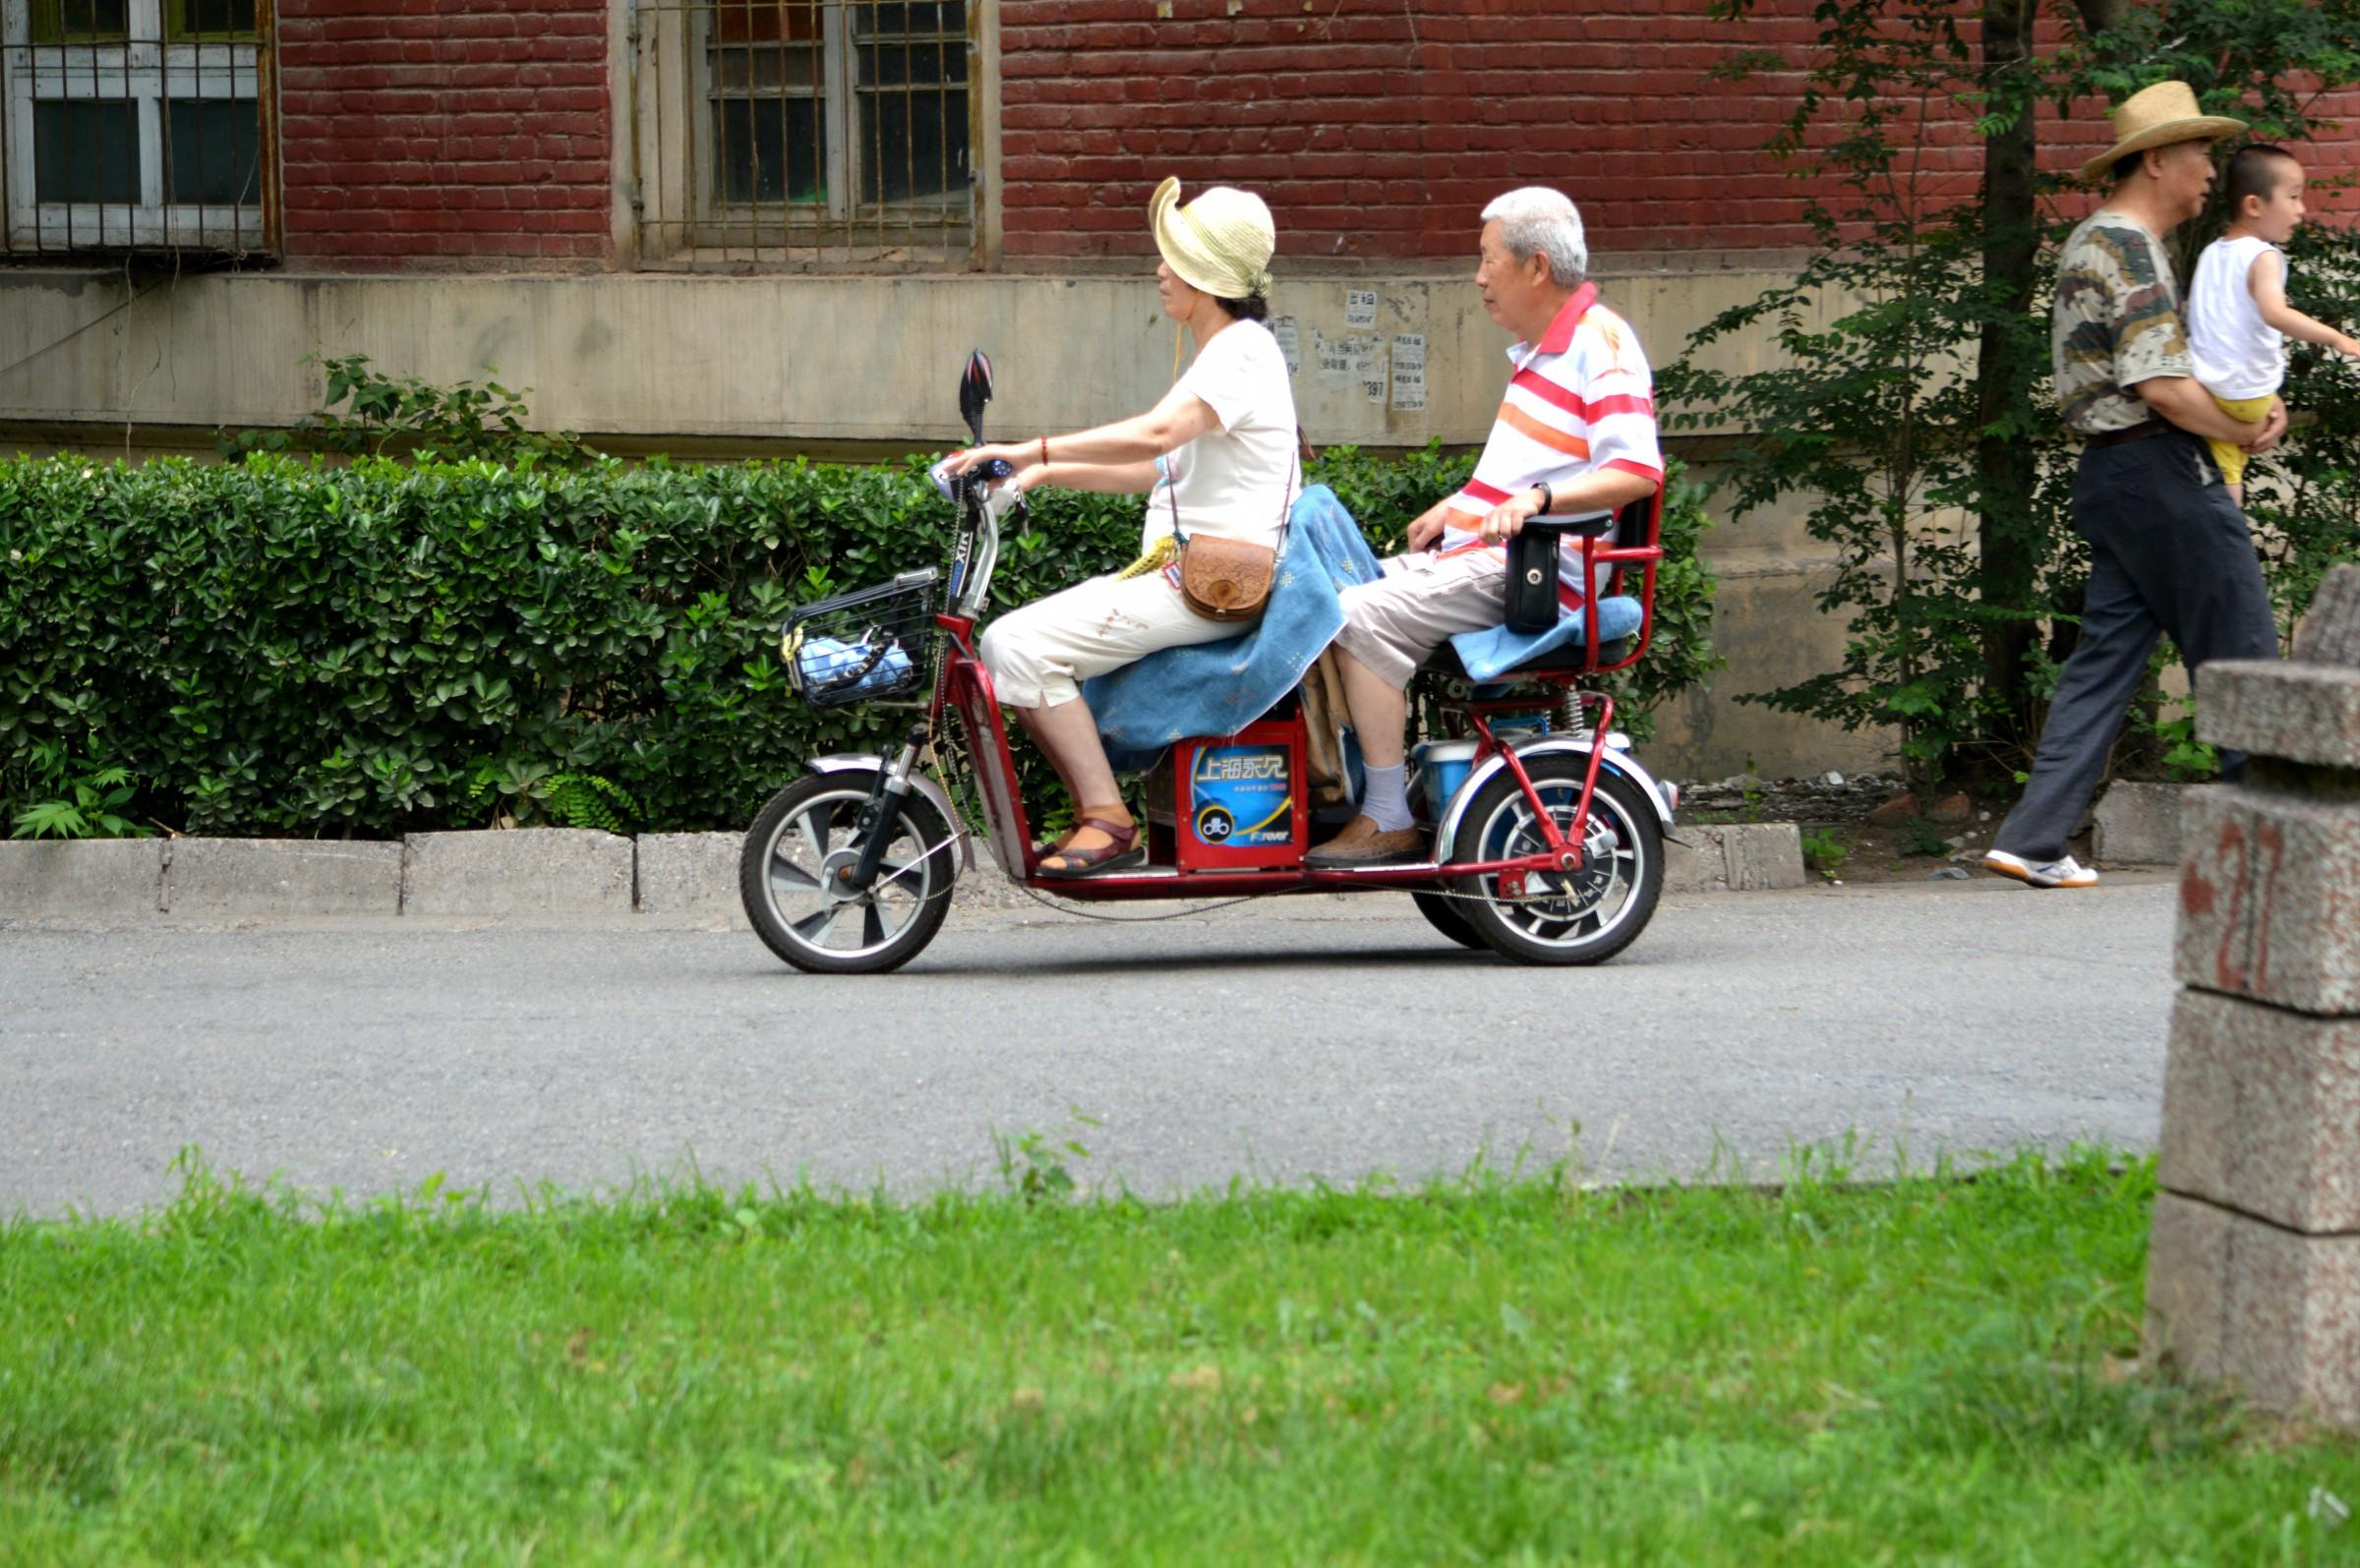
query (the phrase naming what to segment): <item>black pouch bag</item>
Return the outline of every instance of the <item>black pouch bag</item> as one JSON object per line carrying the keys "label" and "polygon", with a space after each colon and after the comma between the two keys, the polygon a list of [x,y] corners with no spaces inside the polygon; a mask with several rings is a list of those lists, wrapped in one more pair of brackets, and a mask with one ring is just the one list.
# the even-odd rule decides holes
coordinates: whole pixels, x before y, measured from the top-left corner
{"label": "black pouch bag", "polygon": [[1527,526],[1507,541],[1504,589],[1504,623],[1510,631],[1522,634],[1544,633],[1557,625],[1561,615],[1559,533],[1555,530]]}

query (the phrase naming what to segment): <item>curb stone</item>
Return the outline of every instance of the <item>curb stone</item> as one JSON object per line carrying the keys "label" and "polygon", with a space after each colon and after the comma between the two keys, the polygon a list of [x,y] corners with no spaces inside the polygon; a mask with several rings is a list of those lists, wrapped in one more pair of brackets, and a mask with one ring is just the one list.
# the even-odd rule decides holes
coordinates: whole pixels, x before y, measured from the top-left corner
{"label": "curb stone", "polygon": [[2181,855],[2181,829],[2186,786],[2172,784],[2115,781],[2094,806],[2093,855],[2101,866],[2124,864],[2177,865]]}
{"label": "curb stone", "polygon": [[632,912],[636,851],[632,839],[592,830],[552,828],[527,830],[420,833],[405,837],[400,911],[428,915],[591,914]]}
{"label": "curb stone", "polygon": [[[206,917],[334,915],[522,916],[636,913],[745,929],[737,870],[742,836],[730,833],[645,834],[634,839],[586,830],[532,829],[419,833],[400,842],[204,839],[0,842],[0,918],[83,918],[153,914]],[[1797,889],[1807,885],[1795,824],[1681,825],[1681,842],[1666,842],[1666,894]],[[1045,905],[1003,875],[987,844],[975,843],[975,867],[959,875],[952,894],[954,910],[1030,911]]]}
{"label": "curb stone", "polygon": [[709,832],[681,834],[640,834],[635,841],[636,872],[636,907],[641,913],[725,920],[733,929],[749,929],[739,889],[739,859],[744,838],[738,834]]}
{"label": "curb stone", "polygon": [[1799,827],[1791,822],[1754,824],[1680,825],[1675,830],[1684,842],[1666,842],[1667,861],[1664,893],[1671,894],[1789,890],[1803,888],[1807,881],[1800,850]]}
{"label": "curb stone", "polygon": [[0,841],[0,914],[77,917],[159,912],[166,840],[131,840],[55,842]]}
{"label": "curb stone", "polygon": [[385,913],[399,909],[404,846],[391,842],[322,840],[252,840],[182,838],[166,842],[159,907],[165,913],[235,916]]}

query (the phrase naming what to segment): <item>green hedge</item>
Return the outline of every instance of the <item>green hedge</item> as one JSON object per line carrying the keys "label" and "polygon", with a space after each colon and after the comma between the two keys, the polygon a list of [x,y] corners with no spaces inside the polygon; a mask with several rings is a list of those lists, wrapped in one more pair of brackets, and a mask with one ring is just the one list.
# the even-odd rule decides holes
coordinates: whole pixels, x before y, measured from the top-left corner
{"label": "green hedge", "polygon": [[[806,755],[870,747],[903,718],[890,711],[813,714],[788,693],[774,641],[789,606],[946,557],[954,516],[925,483],[922,458],[874,468],[779,461],[695,467],[605,461],[569,468],[365,459],[345,469],[259,454],[237,463],[95,464],[74,457],[0,461],[0,809],[12,819],[68,774],[126,768],[138,790],[127,816],[200,834],[387,836],[414,829],[480,825],[565,776],[608,779],[630,796],[637,828],[739,828]],[[1053,492],[1039,495],[1032,531],[1006,540],[994,602],[1011,607],[1129,559],[1138,544],[1139,501]],[[1429,451],[1386,460],[1340,448],[1315,464],[1382,548],[1465,473],[1468,460]],[[1650,661],[1646,697],[1687,685],[1708,668],[1709,579],[1693,566],[1677,575],[1664,619],[1676,632]],[[1674,530],[1689,549],[1704,519],[1683,486]]]}

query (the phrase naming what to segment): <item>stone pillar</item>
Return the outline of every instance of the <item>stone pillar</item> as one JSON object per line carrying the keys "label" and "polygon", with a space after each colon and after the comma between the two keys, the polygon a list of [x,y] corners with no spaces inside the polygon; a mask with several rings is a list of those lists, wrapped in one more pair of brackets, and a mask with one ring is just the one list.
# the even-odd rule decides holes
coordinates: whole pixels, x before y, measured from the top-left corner
{"label": "stone pillar", "polygon": [[2360,566],[2341,565],[2324,583],[2286,663],[2220,662],[2199,672],[2199,735],[2252,757],[2241,783],[2191,791],[2185,807],[2175,973],[2183,988],[2174,1011],[2165,1084],[2159,1194],[2154,1218],[2145,1331],[2149,1356],[2167,1358],[2192,1377],[2228,1383],[2254,1403],[2360,1429]]}

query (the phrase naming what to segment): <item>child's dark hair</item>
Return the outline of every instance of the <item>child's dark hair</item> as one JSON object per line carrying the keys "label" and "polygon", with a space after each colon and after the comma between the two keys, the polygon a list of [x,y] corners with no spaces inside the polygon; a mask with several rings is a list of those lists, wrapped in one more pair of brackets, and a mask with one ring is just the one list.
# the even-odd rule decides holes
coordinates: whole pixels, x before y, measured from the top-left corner
{"label": "child's dark hair", "polygon": [[2229,159],[2224,180],[2225,195],[2230,221],[2243,217],[2243,202],[2250,196],[2270,200],[2284,172],[2281,164],[2300,168],[2299,161],[2283,147],[2265,144],[2252,144],[2238,149]]}

